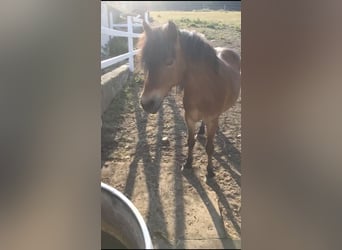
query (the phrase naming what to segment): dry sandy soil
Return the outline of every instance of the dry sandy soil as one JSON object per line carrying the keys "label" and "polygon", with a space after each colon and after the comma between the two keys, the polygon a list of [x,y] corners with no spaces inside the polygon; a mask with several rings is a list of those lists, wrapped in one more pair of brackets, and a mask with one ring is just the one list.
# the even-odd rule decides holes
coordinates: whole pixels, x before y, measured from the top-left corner
{"label": "dry sandy soil", "polygon": [[[162,107],[156,115],[147,115],[139,105],[139,96],[142,89],[141,77],[136,75],[131,77],[128,84],[115,99],[102,117],[103,125],[101,133],[102,139],[102,158],[101,179],[125,194],[139,210],[147,223],[155,248],[228,248],[241,239],[241,170],[240,166],[241,150],[241,97],[230,110],[221,115],[219,122],[219,129],[215,137],[215,151],[213,160],[216,176],[211,180],[207,181],[205,176],[207,159],[204,146],[206,138],[199,138],[196,142],[194,153],[193,170],[181,171],[181,165],[185,162],[187,150],[187,130],[183,117],[182,94],[173,89],[165,100]],[[205,245],[205,240],[216,240],[217,244],[210,243]],[[214,40],[213,46],[222,46],[222,42],[215,44]],[[240,53],[240,47],[236,48]]]}

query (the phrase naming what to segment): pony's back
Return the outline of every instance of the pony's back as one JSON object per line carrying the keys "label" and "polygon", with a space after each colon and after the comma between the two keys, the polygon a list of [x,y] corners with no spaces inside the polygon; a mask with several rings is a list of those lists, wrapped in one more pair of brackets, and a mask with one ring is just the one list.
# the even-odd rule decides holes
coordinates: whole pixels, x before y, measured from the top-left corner
{"label": "pony's back", "polygon": [[217,53],[219,58],[220,58],[228,64],[235,70],[238,72],[242,71],[241,70],[241,60],[239,54],[233,50],[225,48],[219,48],[221,47],[217,48],[216,49]]}

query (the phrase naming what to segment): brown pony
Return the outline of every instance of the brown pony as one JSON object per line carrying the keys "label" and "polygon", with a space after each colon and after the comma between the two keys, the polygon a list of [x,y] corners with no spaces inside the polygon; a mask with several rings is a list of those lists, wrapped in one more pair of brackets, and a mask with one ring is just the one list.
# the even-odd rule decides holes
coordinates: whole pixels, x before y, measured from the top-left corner
{"label": "brown pony", "polygon": [[158,111],[162,104],[164,98],[174,86],[179,85],[184,91],[183,104],[185,111],[185,119],[188,130],[188,155],[184,168],[191,168],[193,159],[193,149],[195,142],[195,128],[197,122],[202,121],[200,132],[203,132],[205,123],[207,132],[206,151],[208,157],[207,168],[207,177],[213,177],[214,173],[212,167],[212,157],[214,149],[213,140],[218,127],[219,116],[235,104],[240,92],[240,56],[235,52],[225,48],[219,48],[215,49],[203,38],[198,34],[178,29],[174,23],[170,21],[161,27],[151,28],[145,21],[143,24],[144,30],[144,34],[139,43],[141,48],[140,61],[144,69],[145,78],[143,91],[140,98],[141,105],[146,112],[154,114]]}

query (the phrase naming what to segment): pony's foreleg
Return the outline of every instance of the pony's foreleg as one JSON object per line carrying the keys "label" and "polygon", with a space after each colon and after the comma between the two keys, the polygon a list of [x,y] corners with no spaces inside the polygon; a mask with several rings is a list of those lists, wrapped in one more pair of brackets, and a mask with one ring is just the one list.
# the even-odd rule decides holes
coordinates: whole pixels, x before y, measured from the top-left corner
{"label": "pony's foreleg", "polygon": [[186,114],[185,115],[185,120],[187,125],[188,133],[188,153],[186,162],[184,166],[186,168],[192,168],[193,156],[193,150],[195,143],[195,127],[196,123]]}
{"label": "pony's foreleg", "polygon": [[210,178],[215,176],[215,175],[213,171],[212,158],[214,150],[214,145],[213,143],[215,134],[217,130],[218,126],[218,118],[214,119],[214,120],[207,122],[207,132],[206,151],[208,159],[207,172],[207,178]]}

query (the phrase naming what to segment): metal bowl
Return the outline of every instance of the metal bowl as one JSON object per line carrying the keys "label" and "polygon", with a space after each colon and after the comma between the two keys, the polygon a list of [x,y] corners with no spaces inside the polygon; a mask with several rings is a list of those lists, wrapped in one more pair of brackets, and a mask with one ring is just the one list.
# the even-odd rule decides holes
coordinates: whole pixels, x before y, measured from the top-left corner
{"label": "metal bowl", "polygon": [[[104,245],[112,249],[118,249],[122,248],[122,245],[129,249],[153,249],[151,238],[147,226],[140,213],[130,200],[122,193],[114,188],[106,184],[101,182],[101,231],[102,236],[101,243],[103,249]],[[104,242],[103,234],[110,235],[115,240],[112,242],[118,242],[118,244],[112,243],[114,245],[108,246],[108,241]]]}

